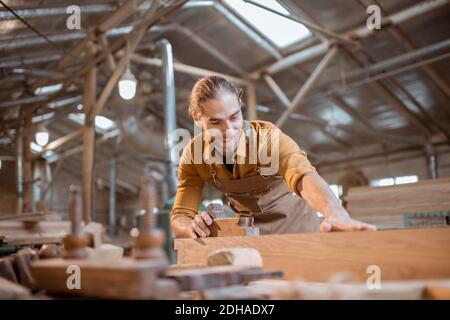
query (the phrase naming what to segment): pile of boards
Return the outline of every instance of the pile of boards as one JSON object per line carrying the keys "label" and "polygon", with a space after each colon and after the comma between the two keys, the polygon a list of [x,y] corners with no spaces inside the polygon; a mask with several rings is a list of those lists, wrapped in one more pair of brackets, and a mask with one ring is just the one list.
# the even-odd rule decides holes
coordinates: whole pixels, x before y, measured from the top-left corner
{"label": "pile of boards", "polygon": [[445,179],[424,180],[414,183],[400,185],[377,187],[359,187],[351,188],[345,198],[347,205],[347,209],[352,217],[376,225],[380,228],[398,228],[440,226],[444,226],[449,224],[450,203],[450,178],[443,178]]}
{"label": "pile of boards", "polygon": [[20,214],[12,216],[0,216],[0,238],[2,238],[4,242],[10,245],[37,245],[47,243],[61,243],[62,238],[68,233],[70,232],[70,221],[62,221],[60,216],[56,214],[47,214],[33,213],[31,214]]}

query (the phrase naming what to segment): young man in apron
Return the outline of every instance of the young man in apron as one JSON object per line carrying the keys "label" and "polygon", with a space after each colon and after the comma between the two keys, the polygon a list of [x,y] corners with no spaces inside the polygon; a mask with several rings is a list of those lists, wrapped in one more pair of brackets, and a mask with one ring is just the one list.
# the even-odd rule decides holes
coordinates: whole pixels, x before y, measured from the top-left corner
{"label": "young man in apron", "polygon": [[[375,226],[352,219],[336,198],[326,182],[321,178],[297,144],[274,125],[264,121],[244,121],[241,109],[242,90],[222,77],[213,76],[200,79],[195,85],[191,94],[189,110],[197,126],[202,129],[202,133],[195,136],[184,150],[179,165],[178,177],[179,181],[175,202],[171,215],[172,230],[176,237],[208,237],[210,233],[211,217],[205,212],[197,212],[201,201],[204,184],[209,184],[225,194],[231,207],[239,216],[254,216],[254,225],[260,228],[262,234],[368,230],[376,230]],[[262,161],[260,148],[264,150],[270,161]],[[324,220],[320,222],[317,211],[324,215]],[[212,152],[204,152],[213,145]]]}

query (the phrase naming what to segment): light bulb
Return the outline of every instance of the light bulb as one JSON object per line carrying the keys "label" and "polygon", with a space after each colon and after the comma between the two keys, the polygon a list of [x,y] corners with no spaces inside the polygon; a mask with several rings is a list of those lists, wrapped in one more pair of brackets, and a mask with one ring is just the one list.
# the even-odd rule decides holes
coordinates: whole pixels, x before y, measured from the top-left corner
{"label": "light bulb", "polygon": [[135,97],[136,91],[137,82],[129,67],[128,67],[124,73],[123,74],[118,84],[119,94],[123,99],[128,100],[129,100]]}
{"label": "light bulb", "polygon": [[35,135],[35,139],[37,144],[40,146],[44,146],[48,143],[49,139],[49,133],[47,129],[44,125],[40,126],[39,126],[38,130]]}

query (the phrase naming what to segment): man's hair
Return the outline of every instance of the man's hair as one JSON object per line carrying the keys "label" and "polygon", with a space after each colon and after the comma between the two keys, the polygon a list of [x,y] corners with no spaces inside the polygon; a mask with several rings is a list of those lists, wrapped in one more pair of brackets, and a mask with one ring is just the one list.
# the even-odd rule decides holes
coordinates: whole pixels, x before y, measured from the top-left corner
{"label": "man's hair", "polygon": [[189,110],[188,108],[190,114],[201,115],[204,111],[202,103],[206,101],[212,99],[217,99],[222,94],[234,94],[238,99],[239,103],[241,103],[241,98],[243,94],[242,90],[237,86],[231,82],[224,78],[219,76],[208,76],[202,78],[196,82],[192,90],[189,103]]}

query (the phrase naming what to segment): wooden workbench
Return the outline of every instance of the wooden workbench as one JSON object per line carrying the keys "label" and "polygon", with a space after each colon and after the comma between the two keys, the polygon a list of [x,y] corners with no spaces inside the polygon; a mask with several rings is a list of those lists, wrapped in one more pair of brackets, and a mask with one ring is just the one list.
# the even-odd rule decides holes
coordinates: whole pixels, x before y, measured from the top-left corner
{"label": "wooden workbench", "polygon": [[283,269],[286,278],[291,280],[301,278],[308,281],[327,282],[337,272],[351,272],[355,280],[361,280],[366,281],[369,276],[366,269],[371,265],[376,265],[381,268],[381,280],[401,280],[450,278],[450,228],[446,228],[425,228],[415,229],[385,230],[374,232],[337,232],[325,234],[296,234],[231,237],[204,238],[195,240],[191,239],[176,239],[174,245],[177,255],[177,264],[205,264],[208,254],[219,248],[242,247],[256,248],[262,254],[264,268]]}

